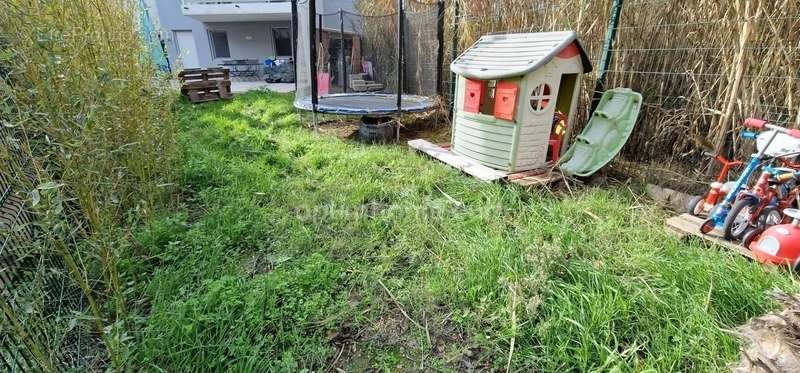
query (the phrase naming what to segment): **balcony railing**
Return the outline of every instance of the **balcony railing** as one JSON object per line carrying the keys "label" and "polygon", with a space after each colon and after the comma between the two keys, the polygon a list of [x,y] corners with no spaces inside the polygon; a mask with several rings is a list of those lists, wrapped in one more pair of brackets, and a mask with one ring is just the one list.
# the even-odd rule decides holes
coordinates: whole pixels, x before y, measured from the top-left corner
{"label": "balcony railing", "polygon": [[182,0],[182,10],[183,14],[203,22],[232,22],[255,21],[287,21],[291,19],[291,13],[290,0],[230,0],[222,1],[218,0],[214,1],[210,0]]}
{"label": "balcony railing", "polygon": [[247,0],[225,1],[198,0],[182,0],[182,4],[192,4],[190,5],[199,4],[207,4],[211,5],[216,4],[227,4],[248,3],[278,3],[289,2],[292,0]]}

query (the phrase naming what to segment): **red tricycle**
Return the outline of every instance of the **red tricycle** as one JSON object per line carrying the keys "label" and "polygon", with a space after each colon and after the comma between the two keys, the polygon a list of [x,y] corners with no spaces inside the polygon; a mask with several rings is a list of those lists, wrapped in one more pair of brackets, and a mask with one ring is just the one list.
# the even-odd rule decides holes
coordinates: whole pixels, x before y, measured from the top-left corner
{"label": "red tricycle", "polygon": [[725,196],[731,189],[735,182],[727,182],[727,175],[732,168],[737,168],[741,166],[743,162],[736,160],[730,160],[722,155],[715,155],[707,152],[703,152],[704,155],[714,158],[722,165],[721,169],[716,180],[710,184],[710,190],[703,195],[698,195],[691,198],[687,205],[687,211],[690,215],[697,216],[707,216],[717,203],[723,200]]}
{"label": "red tricycle", "polygon": [[779,167],[764,167],[763,171],[752,189],[741,192],[732,206],[723,226],[723,231],[725,239],[741,239],[749,229],[763,229],[782,222],[784,208],[795,207],[800,190],[797,184],[797,179],[800,175],[795,169]]}

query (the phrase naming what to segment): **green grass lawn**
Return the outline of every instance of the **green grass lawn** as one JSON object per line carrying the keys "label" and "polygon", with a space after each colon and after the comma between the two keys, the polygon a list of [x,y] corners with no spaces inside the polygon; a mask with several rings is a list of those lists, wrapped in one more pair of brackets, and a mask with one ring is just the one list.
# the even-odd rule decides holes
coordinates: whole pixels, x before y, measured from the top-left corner
{"label": "green grass lawn", "polygon": [[572,196],[503,185],[481,183],[431,159],[410,153],[403,145],[365,145],[313,133],[301,125],[289,95],[253,92],[227,102],[180,106],[183,155],[181,174],[182,208],[138,230],[136,252],[125,260],[124,279],[136,285],[140,323],[130,355],[131,365],[149,370],[324,371],[334,366],[348,371],[468,370],[504,370],[509,362],[512,371],[723,371],[738,355],[738,340],[726,330],[775,307],[764,292],[775,287],[796,292],[794,278],[780,270],[765,268],[697,241],[681,241],[663,230],[664,213],[633,195],[626,186],[574,190]]}

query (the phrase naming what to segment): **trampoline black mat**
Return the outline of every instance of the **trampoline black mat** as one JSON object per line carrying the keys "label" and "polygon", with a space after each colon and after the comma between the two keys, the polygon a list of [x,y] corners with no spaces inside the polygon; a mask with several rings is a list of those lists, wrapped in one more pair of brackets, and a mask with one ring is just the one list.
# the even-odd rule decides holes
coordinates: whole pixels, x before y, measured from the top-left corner
{"label": "trampoline black mat", "polygon": [[[322,113],[345,115],[385,115],[392,114],[397,112],[397,95],[385,93],[344,93],[318,97],[317,112]],[[430,110],[434,105],[434,100],[427,97],[412,95],[403,95],[401,98],[401,112],[418,112]],[[304,110],[312,110],[311,97],[306,98],[298,98],[295,102],[295,107]]]}

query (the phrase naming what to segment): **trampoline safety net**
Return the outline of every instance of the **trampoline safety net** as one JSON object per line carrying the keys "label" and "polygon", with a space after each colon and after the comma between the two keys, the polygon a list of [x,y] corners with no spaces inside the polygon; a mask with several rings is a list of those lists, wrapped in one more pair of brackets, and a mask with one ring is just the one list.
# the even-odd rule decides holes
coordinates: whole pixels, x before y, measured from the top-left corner
{"label": "trampoline safety net", "polygon": [[[303,110],[344,115],[389,115],[400,112],[417,112],[431,109],[442,89],[442,33],[444,10],[444,2],[423,3],[412,0],[406,0],[401,12],[399,7],[383,14],[356,13],[344,10],[322,13],[308,0],[297,0],[296,5],[296,47],[297,85],[295,106]],[[362,8],[363,1],[356,1],[356,9]]]}

